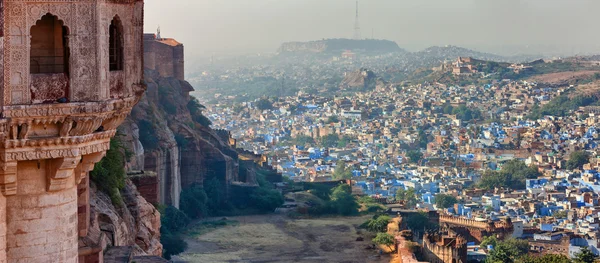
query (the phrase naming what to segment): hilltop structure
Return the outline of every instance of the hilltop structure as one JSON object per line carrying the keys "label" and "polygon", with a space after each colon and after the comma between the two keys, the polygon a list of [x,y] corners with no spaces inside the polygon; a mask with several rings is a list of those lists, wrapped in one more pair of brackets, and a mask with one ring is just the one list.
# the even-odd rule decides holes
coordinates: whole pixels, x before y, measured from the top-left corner
{"label": "hilltop structure", "polygon": [[88,173],[105,154],[118,126],[123,122],[144,91],[142,61],[143,0],[53,1],[13,0],[0,2],[0,83],[1,91],[0,147],[0,262],[103,262],[102,248],[79,246],[78,241],[88,235],[90,218]]}
{"label": "hilltop structure", "polygon": [[144,34],[144,67],[158,72],[160,76],[164,78],[169,77],[174,77],[179,80],[184,81],[184,45],[173,38],[161,38],[160,33],[160,27],[156,34]]}

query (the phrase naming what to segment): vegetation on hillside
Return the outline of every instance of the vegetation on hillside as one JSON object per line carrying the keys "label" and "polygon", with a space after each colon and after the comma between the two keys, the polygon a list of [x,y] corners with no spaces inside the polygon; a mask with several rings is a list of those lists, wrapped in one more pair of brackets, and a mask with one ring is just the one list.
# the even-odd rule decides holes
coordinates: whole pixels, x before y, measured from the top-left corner
{"label": "vegetation on hillside", "polygon": [[554,98],[550,102],[546,104],[541,107],[537,104],[532,108],[528,118],[533,120],[541,118],[548,115],[552,116],[561,117],[569,116],[573,110],[576,110],[580,107],[592,105],[598,105],[598,98],[594,96],[578,95],[571,97],[567,94],[563,94]]}
{"label": "vegetation on hillside", "polygon": [[371,219],[367,220],[366,222],[361,225],[365,228],[369,231],[374,232],[386,232],[388,223],[391,221],[391,217],[387,215],[385,215],[379,214],[381,215],[376,215]]}
{"label": "vegetation on hillside", "polygon": [[406,208],[411,209],[415,208],[418,202],[418,199],[414,188],[410,187],[406,188],[408,189],[400,188],[398,189],[396,193],[395,199],[398,201],[404,201],[404,204]]}
{"label": "vegetation on hillside", "polygon": [[377,233],[376,237],[372,240],[375,244],[387,246],[390,250],[390,251],[393,250],[392,246],[394,245],[395,241],[394,236],[390,235],[392,234],[384,233]]}
{"label": "vegetation on hillside", "polygon": [[458,201],[454,196],[443,194],[437,194],[435,197],[435,201],[437,208],[447,208],[451,207],[455,204],[459,202]]}
{"label": "vegetation on hillside", "polygon": [[548,254],[541,256],[536,256],[528,255],[529,248],[529,244],[527,240],[509,239],[503,241],[499,241],[494,237],[485,237],[482,243],[482,247],[486,247],[488,245],[492,245],[493,249],[488,252],[488,256],[485,261],[487,263],[594,263],[597,257],[586,247],[581,248],[581,251],[577,253],[572,260],[564,255],[552,254]]}
{"label": "vegetation on hillside", "polygon": [[[337,186],[332,188],[331,188],[327,196],[325,193],[327,187],[317,187],[313,193],[324,200],[324,204],[314,206],[309,209],[309,214],[316,215],[328,215],[335,214],[347,216],[353,215],[357,215],[359,212],[359,205],[357,200],[352,194],[351,187],[346,184],[341,184]],[[314,191],[312,189],[308,191]]]}
{"label": "vegetation on hillside", "polygon": [[566,164],[567,168],[568,169],[572,170],[577,169],[582,169],[583,165],[589,162],[590,157],[588,153],[584,151],[575,151],[570,154],[569,159]]}
{"label": "vegetation on hillside", "polygon": [[403,222],[407,227],[409,229],[413,231],[420,232],[424,230],[435,230],[439,229],[439,226],[430,222],[429,217],[429,216],[426,212],[420,211],[416,213],[413,213],[403,218]]}
{"label": "vegetation on hillside", "polygon": [[113,204],[119,208],[122,204],[122,199],[120,194],[120,190],[124,189],[126,176],[125,167],[125,161],[131,154],[128,150],[124,148],[119,134],[110,140],[110,148],[103,159],[94,166],[94,170],[90,172],[90,180],[95,183],[99,190],[105,193],[110,197]]}
{"label": "vegetation on hillside", "polygon": [[336,167],[333,174],[333,179],[338,180],[347,179],[351,179],[352,175],[352,168],[350,167],[346,167],[346,163],[342,160],[338,160],[336,164]]}
{"label": "vegetation on hillside", "polygon": [[206,109],[204,105],[200,104],[198,100],[194,97],[192,97],[186,106],[191,115],[193,121],[201,125],[201,126],[208,127],[212,124],[210,120],[205,116],[203,114],[203,110]]}

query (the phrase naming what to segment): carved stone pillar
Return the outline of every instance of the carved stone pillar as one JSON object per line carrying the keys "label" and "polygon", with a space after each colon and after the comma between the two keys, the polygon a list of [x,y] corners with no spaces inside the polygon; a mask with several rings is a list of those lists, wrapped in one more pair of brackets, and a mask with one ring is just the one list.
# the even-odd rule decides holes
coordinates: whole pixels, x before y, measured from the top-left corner
{"label": "carved stone pillar", "polygon": [[74,171],[80,162],[82,157],[65,157],[61,158],[53,159],[48,162],[47,173],[47,191],[51,192],[63,190],[67,187],[67,183],[69,178],[74,175]]}
{"label": "carved stone pillar", "polygon": [[79,237],[83,237],[87,236],[88,231],[89,227],[90,210],[89,199],[89,178],[88,173],[92,171],[96,163],[100,161],[104,157],[106,152],[99,152],[83,156],[81,163],[77,167],[75,171],[76,173],[76,183],[78,183],[78,197],[77,201],[78,205],[78,229]]}

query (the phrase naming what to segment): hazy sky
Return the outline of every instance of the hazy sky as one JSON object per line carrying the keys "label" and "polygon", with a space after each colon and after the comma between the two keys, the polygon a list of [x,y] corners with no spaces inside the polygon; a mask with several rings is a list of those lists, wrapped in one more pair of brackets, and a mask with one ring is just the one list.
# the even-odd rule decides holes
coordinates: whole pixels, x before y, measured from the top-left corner
{"label": "hazy sky", "polygon": [[[360,0],[360,22],[363,37],[371,37],[373,29],[375,38],[396,41],[401,47],[414,51],[435,45],[458,45],[498,53],[506,53],[517,47],[526,47],[543,52],[576,53],[600,53],[600,22],[597,18],[600,7],[600,0]],[[274,52],[281,42],[316,40],[324,38],[351,38],[354,34],[355,0],[145,0],[145,32],[156,32],[157,25],[161,26],[162,36],[175,38],[186,45],[187,56],[205,56],[214,53],[229,53]]]}

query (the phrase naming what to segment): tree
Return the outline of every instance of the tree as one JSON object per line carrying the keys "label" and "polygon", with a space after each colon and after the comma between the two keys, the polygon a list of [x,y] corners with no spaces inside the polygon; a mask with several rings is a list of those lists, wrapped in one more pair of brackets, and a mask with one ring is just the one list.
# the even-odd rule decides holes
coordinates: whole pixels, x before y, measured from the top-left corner
{"label": "tree", "polygon": [[443,109],[443,113],[446,114],[452,114],[454,108],[453,107],[451,104],[446,104]]}
{"label": "tree", "polygon": [[429,141],[428,137],[424,130],[423,129],[419,129],[418,133],[418,137],[417,140],[419,144],[419,147],[424,148],[426,148]]}
{"label": "tree", "polygon": [[375,244],[381,245],[385,245],[386,246],[391,250],[393,249],[392,246],[392,244],[393,246],[395,241],[393,236],[387,233],[378,233],[376,237],[372,240]]}
{"label": "tree", "polygon": [[264,212],[274,211],[279,206],[283,205],[284,201],[283,196],[277,190],[273,189],[269,189],[265,187],[259,187],[250,195],[250,199],[253,206]]}
{"label": "tree", "polygon": [[535,257],[537,256],[526,256],[522,257],[519,261],[519,263],[569,263],[573,262],[566,256],[557,254],[546,254],[546,255]]}
{"label": "tree", "polygon": [[483,237],[483,238],[480,245],[481,248],[487,248],[488,245],[492,245],[495,248],[498,242],[498,239],[493,235],[489,236],[487,236]]}
{"label": "tree", "polygon": [[428,214],[426,212],[420,211],[416,213],[412,213],[404,219],[403,220],[408,228],[414,231],[432,230],[437,228],[439,227],[434,224],[430,223]]}
{"label": "tree", "polygon": [[179,254],[183,252],[187,249],[187,244],[181,237],[166,230],[161,227],[161,231],[160,242],[163,246],[163,257],[168,260],[172,258],[170,256]]}
{"label": "tree", "polygon": [[339,180],[344,179],[348,179],[352,178],[352,171],[350,168],[346,168],[346,165],[344,161],[343,160],[339,160],[336,164],[336,167],[333,176],[334,179]]}
{"label": "tree", "polygon": [[272,103],[269,99],[265,98],[260,98],[256,103],[256,105],[257,109],[262,110],[269,110],[273,109],[273,107]]}
{"label": "tree", "polygon": [[571,153],[567,162],[567,169],[572,170],[577,169],[581,169],[583,165],[589,162],[589,156],[587,152],[583,151],[576,151],[572,153]]}
{"label": "tree", "polygon": [[330,196],[331,202],[332,207],[336,210],[338,214],[346,216],[358,214],[358,210],[359,206],[354,196],[352,196],[352,191],[350,186],[346,184],[341,184],[333,188]]}
{"label": "tree", "polygon": [[487,189],[493,189],[496,187],[500,187],[516,189],[525,189],[525,179],[534,179],[541,175],[535,166],[527,166],[523,161],[515,160],[510,160],[503,165],[501,171],[485,171],[479,183],[479,187]]}
{"label": "tree", "polygon": [[458,202],[456,198],[454,196],[443,194],[438,194],[435,196],[436,206],[439,208],[447,208],[451,207]]}
{"label": "tree", "polygon": [[294,143],[297,145],[303,146],[307,144],[311,145],[315,143],[315,141],[312,137],[304,135],[297,135],[294,139]]}
{"label": "tree", "polygon": [[400,201],[404,201],[406,207],[410,209],[412,209],[417,206],[418,200],[414,188],[409,187],[409,188],[405,190],[404,188],[399,188],[396,193],[396,200]]}
{"label": "tree", "polygon": [[592,263],[595,261],[596,257],[591,250],[587,247],[582,247],[580,251],[581,252],[576,253],[574,262],[579,263]]}
{"label": "tree", "polygon": [[221,182],[215,177],[212,178],[204,182],[204,190],[208,198],[207,204],[210,214],[216,214],[221,208],[224,201],[224,197],[223,190],[221,186]]}
{"label": "tree", "polygon": [[161,227],[165,227],[168,231],[172,233],[177,232],[183,229],[190,222],[190,218],[184,213],[178,209],[172,206],[167,206],[161,214]]}
{"label": "tree", "polygon": [[410,151],[406,154],[409,158],[412,163],[417,163],[422,159],[423,155],[420,151],[413,150],[411,151]]}
{"label": "tree", "polygon": [[337,146],[340,140],[339,136],[336,134],[330,134],[320,137],[320,142],[321,146],[326,147],[333,147]]}
{"label": "tree", "polygon": [[379,215],[381,216],[376,216],[372,219],[370,219],[365,223],[367,230],[371,231],[372,232],[383,232],[387,231],[387,226],[389,222],[390,220],[391,222],[391,217],[386,215]]}
{"label": "tree", "polygon": [[180,200],[180,210],[184,212],[188,217],[196,219],[203,217],[208,215],[208,209],[207,204],[208,198],[204,190],[201,186],[197,185],[193,185],[181,191]]}
{"label": "tree", "polygon": [[339,118],[335,115],[331,115],[333,116],[329,116],[326,122],[328,124],[333,123],[337,123],[339,122]]}
{"label": "tree", "polygon": [[354,138],[350,136],[346,135],[343,135],[338,142],[337,148],[338,147],[343,148],[347,146],[347,144],[351,142]]}
{"label": "tree", "polygon": [[498,242],[496,247],[489,253],[485,263],[509,263],[514,262],[521,257],[527,254],[529,248],[529,244],[527,240],[519,240],[513,238],[500,242]]}

